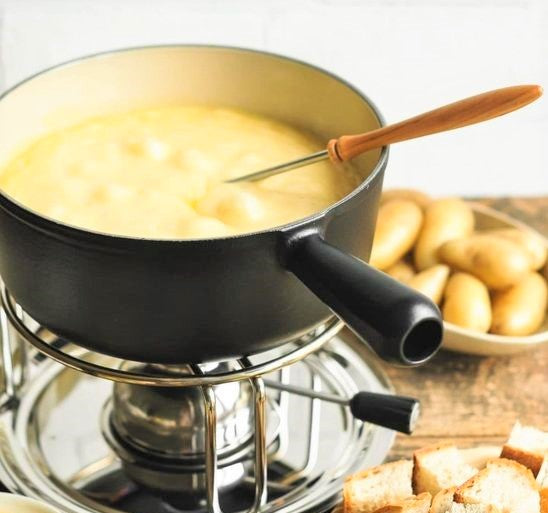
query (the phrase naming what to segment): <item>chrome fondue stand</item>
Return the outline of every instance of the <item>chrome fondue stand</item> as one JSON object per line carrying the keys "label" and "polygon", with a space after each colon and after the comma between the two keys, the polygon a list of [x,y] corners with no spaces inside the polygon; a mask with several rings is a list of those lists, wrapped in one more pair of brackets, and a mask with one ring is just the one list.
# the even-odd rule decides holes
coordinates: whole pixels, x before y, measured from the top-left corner
{"label": "chrome fondue stand", "polygon": [[[280,512],[327,511],[339,501],[343,478],[353,470],[382,462],[393,441],[393,431],[355,418],[348,400],[361,390],[390,394],[390,385],[373,363],[370,351],[347,332],[339,333],[343,325],[338,319],[276,350],[256,356],[215,364],[169,366],[125,361],[91,352],[60,339],[30,319],[3,288],[1,318],[2,394],[0,400],[0,481],[14,492],[45,500],[65,513],[120,512],[173,513],[183,511],[236,512]],[[413,407],[406,414],[412,424],[416,419],[417,409]],[[372,401],[371,418],[375,419],[375,405]]]}

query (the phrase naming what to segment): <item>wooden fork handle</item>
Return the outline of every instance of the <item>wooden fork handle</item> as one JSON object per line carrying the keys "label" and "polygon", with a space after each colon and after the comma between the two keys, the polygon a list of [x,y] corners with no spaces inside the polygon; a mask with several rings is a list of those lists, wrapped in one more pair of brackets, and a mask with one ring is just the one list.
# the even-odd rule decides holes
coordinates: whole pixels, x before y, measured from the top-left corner
{"label": "wooden fork handle", "polygon": [[383,127],[364,134],[348,135],[329,141],[328,146],[329,156],[333,162],[340,162],[348,160],[366,151],[394,143],[454,129],[488,120],[508,113],[518,109],[532,102],[542,95],[542,87],[538,85],[520,85],[495,90],[464,99],[394,124]]}

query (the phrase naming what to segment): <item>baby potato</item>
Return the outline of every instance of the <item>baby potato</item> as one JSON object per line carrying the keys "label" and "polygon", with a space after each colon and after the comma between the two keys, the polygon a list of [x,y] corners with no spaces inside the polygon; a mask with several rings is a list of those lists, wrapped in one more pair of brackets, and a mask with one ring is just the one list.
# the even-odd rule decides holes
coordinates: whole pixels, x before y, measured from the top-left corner
{"label": "baby potato", "polygon": [[490,230],[488,232],[484,232],[516,243],[524,248],[530,256],[532,269],[537,270],[543,267],[547,259],[547,251],[546,243],[537,235],[533,232],[528,230],[522,230],[514,228]]}
{"label": "baby potato", "polygon": [[496,334],[517,336],[530,334],[536,331],[543,323],[545,316],[548,297],[548,289],[545,279],[537,273],[531,272],[517,284],[506,290],[493,294],[493,318],[491,328],[491,332]]}
{"label": "baby potato", "polygon": [[461,271],[469,272],[479,278],[490,288],[496,290],[504,289],[515,284],[531,270],[531,261],[529,255],[523,248],[511,241],[492,235],[475,234],[469,237],[449,241],[442,245],[438,253],[440,259],[445,263]]}
{"label": "baby potato", "polygon": [[459,326],[481,332],[487,332],[491,325],[492,314],[489,293],[487,287],[479,280],[470,274],[464,273],[456,273],[448,280],[444,295],[445,297],[444,304],[442,310],[444,320]]}
{"label": "baby potato", "polygon": [[412,189],[406,189],[400,188],[398,189],[392,189],[383,191],[380,202],[383,204],[393,200],[407,200],[416,203],[422,210],[432,201],[431,197],[424,193],[420,191]]}
{"label": "baby potato", "polygon": [[386,273],[391,276],[395,279],[403,283],[405,283],[414,276],[415,272],[411,264],[404,260],[400,260],[385,270]]}
{"label": "baby potato", "polygon": [[379,210],[370,260],[371,265],[381,270],[387,269],[403,257],[412,247],[416,239],[422,224],[423,215],[421,209],[413,202],[406,200],[393,200],[382,205]]}
{"label": "baby potato", "polygon": [[436,265],[439,261],[437,254],[439,247],[446,242],[453,239],[464,237],[472,233],[474,226],[474,215],[470,207],[463,201],[459,199],[448,198],[434,201],[428,205],[425,211],[424,222],[414,250],[414,260],[416,268],[420,271]]}
{"label": "baby potato", "polygon": [[445,286],[447,282],[450,272],[450,268],[447,266],[442,264],[438,264],[415,275],[407,281],[407,285],[425,295],[438,305],[440,304]]}

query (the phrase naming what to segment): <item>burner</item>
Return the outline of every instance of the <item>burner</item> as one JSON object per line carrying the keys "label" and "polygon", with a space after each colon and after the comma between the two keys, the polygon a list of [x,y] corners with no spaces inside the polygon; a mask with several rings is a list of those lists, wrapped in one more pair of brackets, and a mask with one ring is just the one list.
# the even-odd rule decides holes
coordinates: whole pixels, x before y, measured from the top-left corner
{"label": "burner", "polygon": [[[45,500],[66,513],[175,513],[195,511],[232,512],[246,511],[283,512],[328,511],[338,500],[344,477],[359,468],[382,462],[393,440],[393,431],[355,419],[344,401],[360,391],[388,392],[389,386],[366,347],[347,331],[337,334],[341,324],[327,325],[279,352],[261,358],[214,364],[172,367],[127,362],[88,351],[62,341],[23,317],[21,311],[14,321],[15,310],[7,304],[6,311],[13,325],[32,345],[25,343],[3,317],[2,356],[7,359],[3,408],[0,413],[0,480],[12,491]],[[34,348],[36,337],[57,357],[77,370],[42,357]],[[320,400],[321,395],[341,398],[340,404]],[[100,373],[117,380],[113,383],[90,375]],[[307,390],[313,397],[287,391]]]}
{"label": "burner", "polygon": [[[137,483],[165,495],[170,494],[177,503],[185,505],[185,509],[204,507],[204,498],[206,494],[206,434],[204,428],[207,418],[202,387],[155,387],[115,382],[112,399],[108,399],[102,413],[102,431],[106,441],[122,462],[126,474]],[[216,408],[216,448],[218,472],[217,485],[220,493],[236,486],[246,475],[253,450],[254,416],[253,394],[251,384],[245,380],[213,386]],[[276,437],[279,425],[276,402],[267,402],[267,444],[271,444]],[[230,364],[223,363],[214,366],[223,371],[230,370]],[[178,373],[179,369],[163,367],[163,372]]]}
{"label": "burner", "polygon": [[[110,419],[110,425],[116,436],[137,450],[156,458],[188,460],[192,463],[201,462],[205,459],[206,443],[204,429],[206,418],[204,399],[201,387],[158,387],[135,385],[115,382],[112,401],[108,404],[106,409]],[[239,381],[215,386],[217,427],[216,440],[217,455],[220,459],[249,445],[253,434],[253,394],[251,384],[247,381]],[[230,364],[225,363],[214,366],[223,371],[230,370]],[[162,367],[163,373],[177,374],[178,369]],[[143,365],[143,369],[148,367],[154,370],[155,366]]]}

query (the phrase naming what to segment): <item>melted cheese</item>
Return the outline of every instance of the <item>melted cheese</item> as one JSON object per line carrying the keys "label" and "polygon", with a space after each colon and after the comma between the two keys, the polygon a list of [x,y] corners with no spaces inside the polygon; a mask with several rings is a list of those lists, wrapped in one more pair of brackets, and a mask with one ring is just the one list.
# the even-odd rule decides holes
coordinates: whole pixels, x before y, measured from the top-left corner
{"label": "melted cheese", "polygon": [[253,183],[223,184],[224,180],[308,154],[322,148],[311,136],[279,122],[235,110],[207,107],[180,106],[144,110],[88,120],[81,124],[41,138],[16,157],[0,174],[0,188],[24,205],[53,219],[83,228],[111,234],[148,238],[210,238],[250,232],[282,225],[308,216],[339,200],[360,182],[351,169],[337,169],[327,162],[295,170]]}

